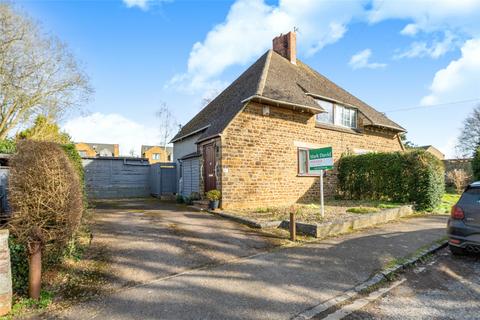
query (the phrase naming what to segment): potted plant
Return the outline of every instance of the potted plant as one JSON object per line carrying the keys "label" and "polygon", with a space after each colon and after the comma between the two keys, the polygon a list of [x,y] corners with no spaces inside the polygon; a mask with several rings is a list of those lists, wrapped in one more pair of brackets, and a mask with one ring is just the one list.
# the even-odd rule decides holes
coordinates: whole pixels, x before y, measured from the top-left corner
{"label": "potted plant", "polygon": [[219,201],[221,198],[221,192],[218,190],[214,189],[209,191],[206,193],[206,196],[209,201],[209,208],[213,210],[217,209],[219,205]]}

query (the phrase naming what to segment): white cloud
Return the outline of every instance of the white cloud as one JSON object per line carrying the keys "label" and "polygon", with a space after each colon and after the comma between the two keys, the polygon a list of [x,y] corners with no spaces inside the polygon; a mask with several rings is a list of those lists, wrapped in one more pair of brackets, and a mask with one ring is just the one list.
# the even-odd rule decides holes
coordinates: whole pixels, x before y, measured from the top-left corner
{"label": "white cloud", "polygon": [[372,8],[368,13],[368,20],[372,23],[374,23],[389,19],[403,19],[414,20],[402,30],[402,34],[409,35],[416,35],[419,31],[428,32],[443,30],[455,30],[478,36],[480,32],[480,19],[478,19],[480,12],[480,1],[476,0],[464,0],[460,1],[454,0],[425,0],[419,1],[373,0]]}
{"label": "white cloud", "polygon": [[131,8],[132,7],[138,7],[145,10],[148,6],[148,2],[151,0],[123,0],[123,1],[127,7]]}
{"label": "white cloud", "polygon": [[215,26],[208,33],[203,41],[194,44],[189,56],[187,73],[176,75],[169,84],[197,91],[202,90],[211,85],[211,80],[222,73],[229,66],[249,63],[271,47],[271,42],[273,38],[281,33],[285,33],[296,27],[300,30],[297,34],[298,51],[311,56],[326,45],[333,43],[342,38],[347,30],[347,25],[354,16],[362,14],[363,8],[363,1],[346,2],[338,1],[321,2],[314,0],[280,0],[279,5],[268,5],[262,0],[237,0],[231,7],[225,21]]}
{"label": "white cloud", "polygon": [[372,52],[370,49],[366,49],[359,52],[352,56],[349,62],[349,64],[354,70],[357,69],[367,68],[372,69],[377,69],[386,67],[386,64],[382,63],[377,63],[371,62],[369,61],[372,54]]}
{"label": "white cloud", "polygon": [[69,133],[74,141],[79,142],[108,143],[114,143],[119,145],[121,155],[130,155],[130,151],[133,150],[136,156],[140,156],[140,149],[142,144],[147,145],[154,145],[158,144],[160,140],[159,135],[159,130],[141,124],[128,119],[118,114],[107,114],[95,113],[90,115],[77,117],[66,122],[62,129]]}
{"label": "white cloud", "polygon": [[465,42],[461,49],[462,55],[459,59],[450,62],[447,67],[436,72],[430,88],[430,94],[424,97],[421,101],[421,105],[430,105],[446,101],[456,101],[476,98],[480,97],[479,87],[480,79],[480,39],[472,39]]}
{"label": "white cloud", "polygon": [[418,41],[412,43],[409,49],[403,52],[398,53],[394,55],[394,59],[408,58],[423,57],[430,57],[436,59],[442,56],[446,53],[452,50],[458,46],[458,42],[456,38],[452,32],[446,31],[442,40],[434,40],[430,45],[425,42]]}
{"label": "white cloud", "polygon": [[400,33],[403,35],[413,36],[417,34],[419,30],[418,31],[418,27],[416,24],[410,23],[404,27]]}
{"label": "white cloud", "polygon": [[128,8],[137,7],[143,10],[147,10],[149,7],[151,5],[155,3],[159,4],[163,2],[168,2],[172,0],[123,0],[123,2]]}

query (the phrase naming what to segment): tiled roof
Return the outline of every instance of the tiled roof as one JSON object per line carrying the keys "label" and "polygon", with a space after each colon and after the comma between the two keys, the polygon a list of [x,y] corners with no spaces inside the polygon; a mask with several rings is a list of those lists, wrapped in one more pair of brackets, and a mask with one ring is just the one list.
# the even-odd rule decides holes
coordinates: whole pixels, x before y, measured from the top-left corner
{"label": "tiled roof", "polygon": [[305,64],[298,60],[296,65],[270,49],[263,55],[239,77],[184,126],[175,136],[172,141],[178,140],[198,132],[202,133],[199,140],[215,136],[221,133],[237,113],[241,111],[247,99],[254,98],[267,101],[271,100],[288,105],[304,108],[316,114],[323,111],[316,102],[317,98],[329,100],[357,108],[368,120],[363,125],[381,127],[403,132],[405,129],[351,94]]}

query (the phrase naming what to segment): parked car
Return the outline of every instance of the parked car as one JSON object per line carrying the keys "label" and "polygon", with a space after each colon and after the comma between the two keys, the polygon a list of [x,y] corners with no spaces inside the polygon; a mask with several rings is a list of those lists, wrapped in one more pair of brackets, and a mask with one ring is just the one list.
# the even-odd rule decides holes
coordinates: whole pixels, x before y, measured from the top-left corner
{"label": "parked car", "polygon": [[469,185],[465,190],[456,204],[451,208],[451,215],[448,221],[447,228],[447,233],[449,240],[449,246],[452,253],[458,255],[463,254],[466,252],[480,253],[480,180]]}

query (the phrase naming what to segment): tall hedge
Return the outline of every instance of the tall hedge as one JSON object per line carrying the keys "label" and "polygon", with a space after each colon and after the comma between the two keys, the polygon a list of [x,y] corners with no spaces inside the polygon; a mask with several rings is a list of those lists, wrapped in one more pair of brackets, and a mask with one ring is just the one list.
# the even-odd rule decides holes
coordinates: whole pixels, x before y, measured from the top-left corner
{"label": "tall hedge", "polygon": [[433,155],[422,150],[415,150],[411,151],[386,153],[372,153],[361,155],[352,155],[344,156],[339,160],[338,167],[339,188],[342,196],[352,199],[387,200],[405,203],[415,203],[416,208],[420,210],[427,210],[432,209],[440,203],[444,190],[444,170],[443,163]]}

